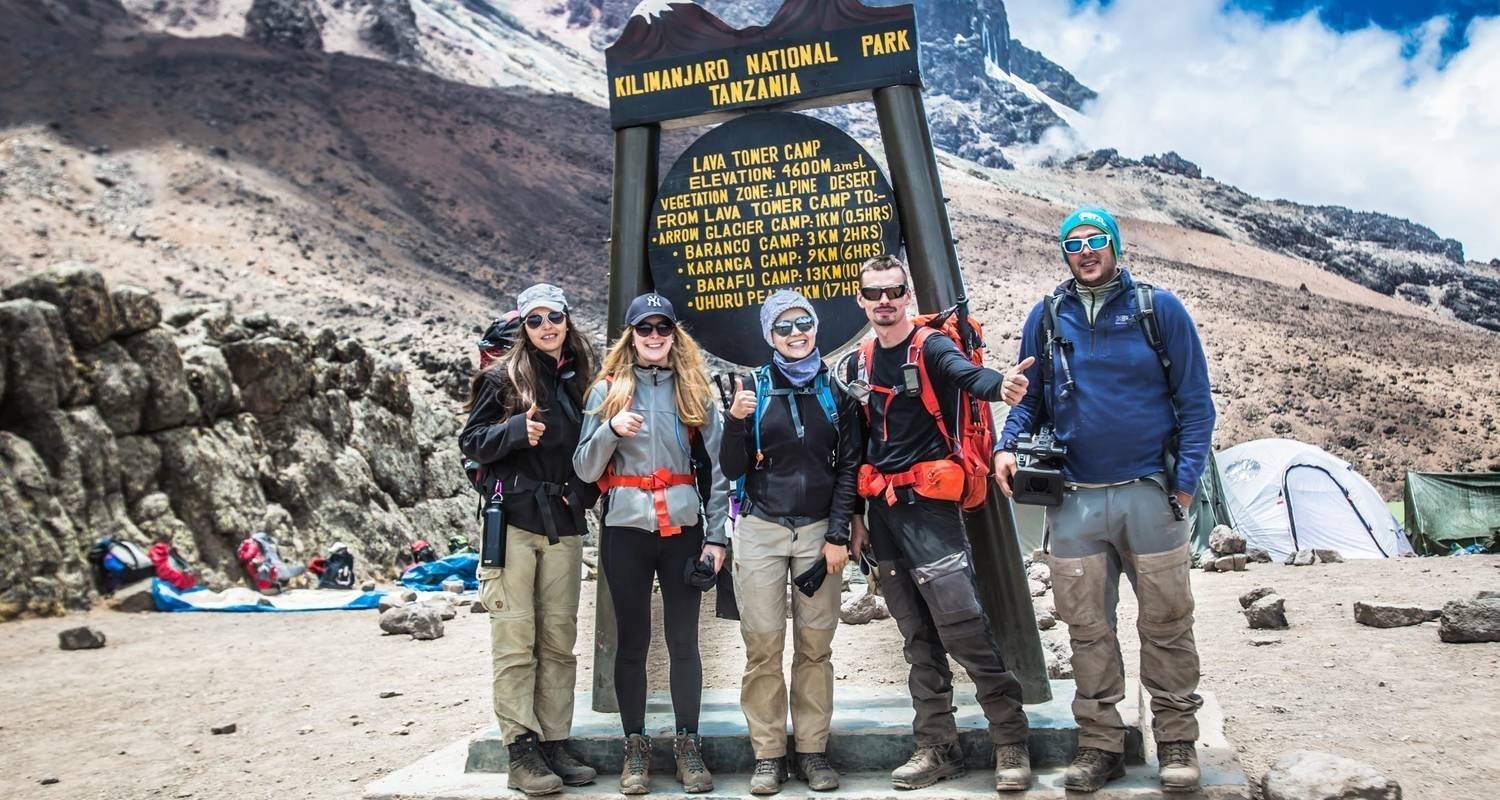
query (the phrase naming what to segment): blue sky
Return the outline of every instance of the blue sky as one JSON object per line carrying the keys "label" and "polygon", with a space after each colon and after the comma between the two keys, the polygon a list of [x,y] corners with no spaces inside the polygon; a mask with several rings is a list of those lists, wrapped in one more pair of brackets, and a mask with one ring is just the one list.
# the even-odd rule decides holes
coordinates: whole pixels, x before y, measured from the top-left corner
{"label": "blue sky", "polygon": [[1381,212],[1413,220],[1464,244],[1468,258],[1484,261],[1500,256],[1500,227],[1493,223],[1500,169],[1494,145],[1500,138],[1500,66],[1500,0],[1321,0],[1022,0],[1006,4],[1014,36],[1073,73],[1100,95],[1068,129],[1050,133],[1042,151],[1113,147],[1130,158],[1173,150],[1203,167],[1205,173],[1259,196]]}

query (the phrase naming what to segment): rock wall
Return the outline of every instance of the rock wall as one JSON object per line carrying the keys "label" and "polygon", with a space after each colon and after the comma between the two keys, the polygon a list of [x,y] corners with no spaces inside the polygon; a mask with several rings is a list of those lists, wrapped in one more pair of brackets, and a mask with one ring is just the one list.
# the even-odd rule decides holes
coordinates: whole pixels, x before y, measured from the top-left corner
{"label": "rock wall", "polygon": [[444,399],[436,408],[411,387],[403,365],[329,329],[307,330],[293,322],[264,315],[235,316],[219,304],[183,308],[165,317],[152,294],[132,286],[108,287],[98,271],[67,264],[4,288],[0,311],[0,620],[87,607],[94,599],[84,555],[92,542],[107,534],[146,544],[166,533],[210,585],[239,580],[233,554],[238,541],[258,529],[270,532],[289,561],[306,561],[338,540],[350,544],[361,576],[389,574],[407,543],[420,537],[439,541],[472,528],[472,495],[459,466],[455,443],[460,422]]}

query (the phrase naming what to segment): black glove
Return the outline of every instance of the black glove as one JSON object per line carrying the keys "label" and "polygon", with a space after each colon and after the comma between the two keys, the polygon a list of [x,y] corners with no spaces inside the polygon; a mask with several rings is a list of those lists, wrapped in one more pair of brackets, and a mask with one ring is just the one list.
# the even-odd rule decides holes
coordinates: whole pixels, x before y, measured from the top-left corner
{"label": "black glove", "polygon": [[687,584],[702,591],[711,588],[715,585],[717,577],[713,567],[712,555],[704,554],[700,560],[686,563],[684,571],[684,579]]}
{"label": "black glove", "polygon": [[813,597],[822,585],[828,574],[828,565],[825,557],[820,556],[814,564],[806,571],[793,578],[793,582],[806,597]]}

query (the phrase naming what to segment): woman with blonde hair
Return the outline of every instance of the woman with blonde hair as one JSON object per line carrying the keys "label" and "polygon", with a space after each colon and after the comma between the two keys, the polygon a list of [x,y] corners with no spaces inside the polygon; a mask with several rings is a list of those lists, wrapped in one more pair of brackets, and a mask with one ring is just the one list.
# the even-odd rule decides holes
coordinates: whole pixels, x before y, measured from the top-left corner
{"label": "woman with blonde hair", "polygon": [[[702,689],[702,668],[697,637],[701,592],[722,567],[727,539],[728,485],[719,470],[701,462],[719,452],[722,424],[699,345],[678,325],[672,304],[663,296],[653,293],[634,298],[627,312],[628,327],[609,350],[584,406],[587,410],[573,464],[580,478],[597,481],[606,493],[599,560],[615,608],[618,642],[614,671],[615,687],[625,736],[621,788],[623,794],[642,794],[650,790],[650,739],[645,735],[646,659],[651,636],[651,600],[653,575],[661,590],[676,735],[674,742],[676,774],[686,792],[711,792],[714,780],[703,762],[697,731]],[[699,498],[698,468],[713,469],[707,498]]]}

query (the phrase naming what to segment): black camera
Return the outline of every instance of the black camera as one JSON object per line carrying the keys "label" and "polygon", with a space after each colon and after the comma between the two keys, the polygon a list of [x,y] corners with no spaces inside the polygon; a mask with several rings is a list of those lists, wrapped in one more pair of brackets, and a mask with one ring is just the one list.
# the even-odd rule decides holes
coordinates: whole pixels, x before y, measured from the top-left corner
{"label": "black camera", "polygon": [[1023,434],[1018,436],[1015,447],[1017,467],[1013,482],[1013,500],[1018,503],[1048,506],[1061,505],[1064,489],[1064,480],[1061,469],[1067,451],[1066,446],[1057,442],[1053,428],[1045,424],[1036,434]]}

